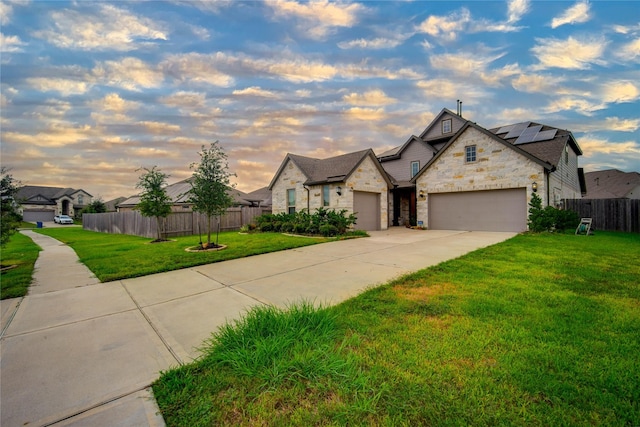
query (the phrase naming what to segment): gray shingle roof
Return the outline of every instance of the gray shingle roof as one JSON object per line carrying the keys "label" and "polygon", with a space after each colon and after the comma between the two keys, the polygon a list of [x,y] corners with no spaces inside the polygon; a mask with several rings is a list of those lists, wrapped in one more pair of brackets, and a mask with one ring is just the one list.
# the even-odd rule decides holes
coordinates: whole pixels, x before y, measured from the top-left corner
{"label": "gray shingle roof", "polygon": [[[47,205],[56,204],[56,200],[64,196],[71,196],[79,191],[85,191],[66,187],[68,188],[41,186],[32,186],[28,185],[20,188],[16,195],[16,199],[20,201],[29,201],[30,204],[40,204]],[[47,200],[30,200],[38,197],[39,196]]]}
{"label": "gray shingle roof", "polygon": [[591,199],[616,198],[625,198],[629,197],[629,192],[640,187],[640,173],[636,172],[625,172],[615,169],[610,169],[606,170],[590,172],[585,174],[587,188],[587,192],[584,198]]}
{"label": "gray shingle roof", "polygon": [[[165,187],[166,194],[171,198],[173,204],[184,204],[188,205],[189,193],[191,189],[190,178],[185,180],[174,183]],[[235,206],[250,205],[250,204],[245,198],[246,194],[234,188],[228,188],[227,193],[233,198]],[[139,195],[135,195],[118,204],[117,206],[128,207],[137,205],[140,201]]]}
{"label": "gray shingle roof", "polygon": [[368,149],[324,159],[316,159],[297,155],[289,154],[289,158],[295,163],[308,178],[305,184],[315,184],[335,182],[343,182],[358,165],[371,151]]}
{"label": "gray shingle roof", "polygon": [[[505,138],[509,133],[504,133],[498,136],[539,159],[554,166],[558,165],[562,158],[564,148],[568,143],[580,156],[582,152],[575,139],[570,131],[536,123],[530,122],[527,128],[532,128],[536,126],[542,126],[540,132],[555,130],[557,131],[554,138],[547,140],[515,144],[518,137],[509,138]],[[508,126],[502,126],[488,130],[492,133],[497,135],[498,130]]]}

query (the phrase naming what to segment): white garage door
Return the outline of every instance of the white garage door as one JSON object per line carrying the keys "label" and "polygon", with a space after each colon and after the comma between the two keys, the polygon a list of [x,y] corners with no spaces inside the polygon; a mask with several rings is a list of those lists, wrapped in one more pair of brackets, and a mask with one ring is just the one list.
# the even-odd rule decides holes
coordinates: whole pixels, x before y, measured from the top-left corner
{"label": "white garage door", "polygon": [[513,231],[520,232],[526,230],[527,212],[526,188],[513,189],[467,192],[429,194],[429,228],[436,229],[482,231]]}
{"label": "white garage door", "polygon": [[377,193],[354,191],[354,211],[357,217],[357,221],[355,225],[355,229],[362,230],[380,230],[380,195]]}

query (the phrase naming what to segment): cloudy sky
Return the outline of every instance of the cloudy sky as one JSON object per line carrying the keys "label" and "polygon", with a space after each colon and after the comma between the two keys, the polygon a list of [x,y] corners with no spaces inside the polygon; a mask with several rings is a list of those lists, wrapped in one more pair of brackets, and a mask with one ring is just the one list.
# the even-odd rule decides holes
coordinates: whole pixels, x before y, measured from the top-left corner
{"label": "cloudy sky", "polygon": [[190,176],[201,146],[219,140],[227,155],[238,189],[249,192],[268,184],[287,152],[321,158],[368,148],[378,153],[404,143],[411,134],[419,134],[443,107],[456,112],[456,99],[463,100],[463,116],[487,128],[524,121],[534,121],[571,130],[584,152],[579,164],[587,171],[611,168],[640,172],[640,1],[440,1],[302,2],[286,0],[216,2],[202,1],[117,1],[113,2],[1,0],[0,4],[1,80],[1,161],[22,184],[81,188],[104,200],[135,194],[139,168],[157,166],[175,182]]}

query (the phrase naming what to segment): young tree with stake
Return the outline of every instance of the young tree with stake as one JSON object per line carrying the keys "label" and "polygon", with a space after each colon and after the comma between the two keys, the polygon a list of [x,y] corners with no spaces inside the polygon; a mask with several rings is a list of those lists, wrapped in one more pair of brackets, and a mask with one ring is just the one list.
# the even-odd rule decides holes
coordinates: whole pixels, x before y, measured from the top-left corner
{"label": "young tree with stake", "polygon": [[161,230],[165,227],[161,227],[161,217],[163,220],[171,213],[171,199],[167,194],[165,189],[166,183],[166,179],[170,176],[158,170],[156,165],[150,169],[146,168],[137,169],[146,171],[140,176],[136,187],[144,190],[140,196],[140,201],[136,207],[144,217],[156,217],[157,233],[157,240],[162,241]]}
{"label": "young tree with stake", "polygon": [[[207,247],[211,245],[211,221],[214,216],[222,216],[233,203],[233,198],[227,193],[228,189],[233,187],[230,183],[229,179],[231,175],[228,171],[228,167],[227,156],[217,140],[207,148],[203,145],[201,150],[199,163],[192,163],[190,167],[194,170],[193,176],[190,182],[191,186],[189,203],[193,203],[193,210],[207,215]],[[218,247],[218,240],[219,226],[218,229],[215,246]]]}

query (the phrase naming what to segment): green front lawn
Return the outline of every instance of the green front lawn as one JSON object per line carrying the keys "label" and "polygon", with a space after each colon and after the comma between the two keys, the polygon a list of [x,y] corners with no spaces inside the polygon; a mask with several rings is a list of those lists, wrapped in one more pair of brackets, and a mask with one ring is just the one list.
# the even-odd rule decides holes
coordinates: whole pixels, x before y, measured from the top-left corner
{"label": "green front lawn", "polygon": [[67,244],[76,252],[79,258],[102,282],[141,276],[199,265],[299,247],[329,241],[335,239],[296,237],[273,233],[241,234],[237,232],[220,233],[219,244],[228,246],[222,251],[185,252],[186,248],[197,246],[199,242],[199,236],[178,237],[173,241],[158,243],[150,243],[153,239],[134,236],[109,234],[86,231],[79,227],[67,228],[58,228],[36,229],[40,233],[50,236]]}
{"label": "green front lawn", "polygon": [[41,248],[28,237],[18,232],[10,237],[11,238],[5,247],[1,251],[1,263],[3,267],[16,266],[15,268],[10,268],[1,273],[0,280],[0,299],[21,297],[27,294],[29,285],[31,284],[34,266]]}
{"label": "green front lawn", "polygon": [[553,234],[520,235],[508,241],[410,275],[370,291],[334,307],[318,309],[303,304],[286,311],[258,307],[244,319],[219,330],[206,345],[201,360],[164,373],[154,385],[154,393],[168,426],[253,425],[522,425],[640,425],[640,235],[598,232],[594,237]]}

